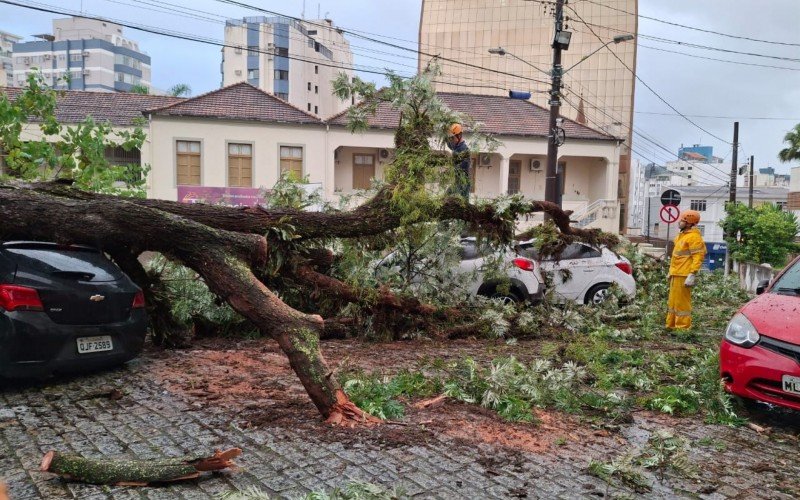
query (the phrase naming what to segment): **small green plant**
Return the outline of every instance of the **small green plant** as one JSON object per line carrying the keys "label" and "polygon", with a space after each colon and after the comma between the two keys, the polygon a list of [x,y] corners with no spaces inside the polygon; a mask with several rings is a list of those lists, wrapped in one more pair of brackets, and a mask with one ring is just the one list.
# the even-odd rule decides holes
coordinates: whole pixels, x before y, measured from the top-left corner
{"label": "small green plant", "polygon": [[395,419],[404,416],[404,405],[398,398],[427,397],[437,393],[441,387],[437,381],[428,379],[421,373],[415,373],[404,371],[392,377],[388,376],[380,377],[366,375],[362,373],[344,373],[339,378],[346,393],[357,406],[371,415],[384,419]]}

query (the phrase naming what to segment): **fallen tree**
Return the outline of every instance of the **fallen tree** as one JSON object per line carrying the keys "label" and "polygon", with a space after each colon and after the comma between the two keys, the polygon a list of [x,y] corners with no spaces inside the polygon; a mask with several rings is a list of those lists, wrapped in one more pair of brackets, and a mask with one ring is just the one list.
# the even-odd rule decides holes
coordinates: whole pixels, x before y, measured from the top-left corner
{"label": "fallen tree", "polygon": [[[462,220],[472,232],[507,244],[513,239],[514,222],[521,214],[547,213],[560,233],[551,250],[556,251],[575,238],[597,244],[613,244],[616,237],[595,231],[570,227],[569,215],[555,204],[512,197],[500,203],[470,204],[438,187],[452,185],[454,172],[450,158],[430,149],[429,138],[452,121],[461,119],[437,101],[425,74],[408,83],[394,77],[391,92],[376,93],[367,83],[338,81],[339,96],[348,98],[355,92],[364,98],[364,109],[381,100],[390,102],[402,111],[395,139],[397,157],[386,173],[387,182],[371,199],[350,211],[312,212],[287,208],[236,208],[117,196],[78,189],[70,179],[51,182],[6,181],[0,184],[0,239],[25,239],[88,244],[104,249],[143,289],[158,318],[169,313],[154,292],[154,283],[136,258],[144,251],[155,251],[194,270],[215,294],[267,336],[276,340],[321,415],[332,423],[345,425],[377,421],[350,402],[319,350],[319,340],[326,327],[321,315],[302,311],[287,304],[279,294],[288,281],[309,293],[329,294],[344,302],[361,303],[374,314],[429,315],[437,309],[410,297],[396,295],[386,288],[360,289],[325,273],[318,263],[332,258],[325,246],[331,239],[372,237],[409,225],[448,220]],[[160,326],[168,328],[170,321],[162,321]]]}

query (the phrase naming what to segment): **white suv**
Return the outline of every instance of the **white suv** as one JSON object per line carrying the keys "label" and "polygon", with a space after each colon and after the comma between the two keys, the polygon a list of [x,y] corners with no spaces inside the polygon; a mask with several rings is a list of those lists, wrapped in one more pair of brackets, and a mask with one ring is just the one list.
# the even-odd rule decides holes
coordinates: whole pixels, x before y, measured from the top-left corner
{"label": "white suv", "polygon": [[541,260],[535,248],[533,239],[519,244],[517,249],[520,254],[541,264],[542,271],[552,276],[552,284],[555,300],[560,302],[573,301],[582,304],[598,304],[605,301],[610,285],[616,285],[627,297],[633,297],[636,292],[636,284],[632,274],[632,267],[630,261],[605,247],[598,248],[582,243],[573,243],[565,248],[558,260],[550,259]]}

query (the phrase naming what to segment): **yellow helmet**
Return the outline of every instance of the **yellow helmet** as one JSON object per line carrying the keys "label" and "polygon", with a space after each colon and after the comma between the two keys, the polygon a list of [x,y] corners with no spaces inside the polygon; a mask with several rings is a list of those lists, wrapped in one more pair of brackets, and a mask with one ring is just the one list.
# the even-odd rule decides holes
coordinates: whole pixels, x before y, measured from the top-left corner
{"label": "yellow helmet", "polygon": [[457,123],[453,123],[449,128],[449,135],[457,135],[462,134],[463,130],[463,128],[461,124]]}
{"label": "yellow helmet", "polygon": [[700,212],[693,210],[685,210],[679,219],[689,224],[697,225],[700,221]]}

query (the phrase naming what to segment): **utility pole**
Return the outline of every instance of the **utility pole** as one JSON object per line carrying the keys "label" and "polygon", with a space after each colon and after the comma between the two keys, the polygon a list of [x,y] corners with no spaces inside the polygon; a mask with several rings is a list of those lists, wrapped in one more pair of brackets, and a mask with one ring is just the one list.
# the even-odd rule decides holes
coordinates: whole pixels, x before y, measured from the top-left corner
{"label": "utility pole", "polygon": [[749,185],[748,206],[750,208],[754,207],[753,206],[754,185],[753,187],[754,180],[754,156],[751,155],[750,159],[749,172]]}
{"label": "utility pole", "polygon": [[561,56],[562,46],[557,40],[559,34],[562,30],[563,24],[563,10],[564,0],[556,0],[555,31],[553,45],[553,55],[551,75],[550,106],[547,159],[545,186],[545,201],[556,203],[557,199],[557,173],[558,137],[557,129],[560,112],[560,94],[562,74]]}
{"label": "utility pole", "polygon": [[739,122],[734,122],[733,148],[732,155],[732,160],[730,176],[729,195],[729,203],[736,203],[736,181],[738,166],[738,144]]}
{"label": "utility pole", "polygon": [[[734,122],[734,131],[733,142],[732,161],[729,185],[729,204],[736,204],[736,180],[738,169],[738,144],[739,122]],[[733,263],[732,259],[730,259],[730,251],[726,249],[725,266],[725,276],[729,275],[732,269]],[[724,235],[724,239],[728,239],[728,237],[733,235]]]}

